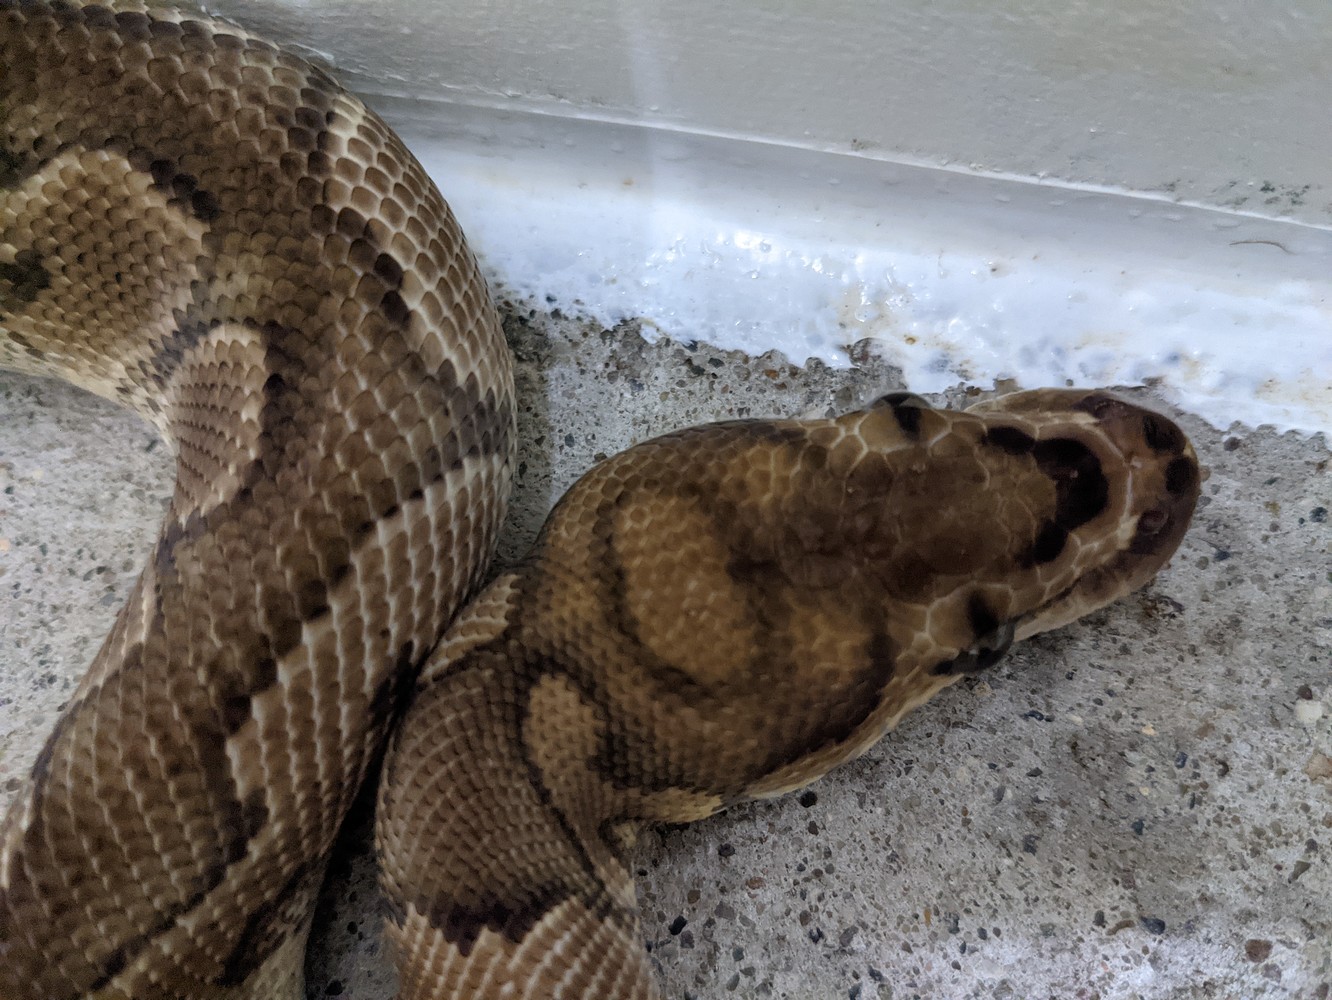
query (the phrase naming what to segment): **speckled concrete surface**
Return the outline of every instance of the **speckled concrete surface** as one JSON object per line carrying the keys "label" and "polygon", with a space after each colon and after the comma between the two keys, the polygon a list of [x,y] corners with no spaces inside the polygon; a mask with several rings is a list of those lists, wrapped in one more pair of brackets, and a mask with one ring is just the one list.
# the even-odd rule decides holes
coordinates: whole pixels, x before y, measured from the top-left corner
{"label": "speckled concrete surface", "polygon": [[[1025,643],[985,676],[946,692],[868,754],[802,794],[736,809],[709,822],[650,833],[638,854],[645,928],[668,997],[907,998],[1328,998],[1332,990],[1332,459],[1325,442],[1236,429],[1224,434],[1183,416],[1209,474],[1195,526],[1168,570],[1146,591],[1063,631]],[[132,583],[170,489],[170,460],[149,429],[106,404],[54,383],[1,375],[0,396],[0,799],[8,800]],[[799,370],[776,358],[747,359],[681,344],[645,345],[630,326],[609,332],[511,308],[508,324],[525,400],[521,485],[505,555],[519,551],[556,494],[596,458],[655,432],[708,418],[840,410],[896,385],[894,374],[868,359],[855,371]],[[391,997],[391,977],[379,957],[377,900],[363,853],[365,814],[355,819],[324,896],[310,959],[310,996]]]}

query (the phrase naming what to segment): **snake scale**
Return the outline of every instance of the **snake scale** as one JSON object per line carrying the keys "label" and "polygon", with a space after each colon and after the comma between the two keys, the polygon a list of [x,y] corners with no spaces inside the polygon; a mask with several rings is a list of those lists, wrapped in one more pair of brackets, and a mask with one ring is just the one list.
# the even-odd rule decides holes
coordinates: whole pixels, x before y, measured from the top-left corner
{"label": "snake scale", "polygon": [[1186,437],[1171,421],[1102,391],[1028,391],[952,412],[899,392],[835,419],[741,421],[690,429],[640,444],[594,468],[557,505],[529,556],[479,593],[512,478],[515,403],[510,359],[484,283],[448,206],[394,133],[323,71],[235,27],[167,7],[0,0],[0,362],[21,371],[58,376],[131,407],[157,426],[178,455],[174,495],[143,573],[0,828],[0,996],[7,999],[301,997],[303,948],[330,846],[356,791],[382,757],[375,836],[404,998],[641,998],[654,996],[626,855],[642,823],[701,819],[734,802],[795,789],[858,753],[938,690],[995,662],[1015,640],[1061,625],[1146,583],[1178,546],[1199,495],[1199,467]]}

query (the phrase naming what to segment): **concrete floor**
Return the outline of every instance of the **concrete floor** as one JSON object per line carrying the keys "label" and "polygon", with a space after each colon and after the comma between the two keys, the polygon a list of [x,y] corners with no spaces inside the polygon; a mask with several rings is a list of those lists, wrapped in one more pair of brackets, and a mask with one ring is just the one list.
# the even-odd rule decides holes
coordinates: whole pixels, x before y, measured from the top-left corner
{"label": "concrete floor", "polygon": [[[906,998],[1317,998],[1332,995],[1332,475],[1326,441],[1236,428],[1224,433],[1180,415],[1209,471],[1195,525],[1168,570],[1147,590],[1060,632],[1027,642],[984,676],[946,692],[868,754],[805,792],[646,837],[639,854],[644,927],[668,997]],[[170,490],[170,460],[151,430],[111,406],[58,384],[0,374],[0,804],[12,797],[40,743],[132,584]],[[505,557],[521,550],[556,494],[595,459],[658,431],[717,417],[840,411],[898,385],[896,374],[867,357],[856,370],[798,369],[773,356],[754,359],[676,343],[645,344],[630,325],[609,331],[510,307],[508,328],[520,365],[524,457]],[[355,817],[322,902],[309,963],[309,996],[390,997],[391,977],[379,957],[377,899],[362,848],[367,816]]]}

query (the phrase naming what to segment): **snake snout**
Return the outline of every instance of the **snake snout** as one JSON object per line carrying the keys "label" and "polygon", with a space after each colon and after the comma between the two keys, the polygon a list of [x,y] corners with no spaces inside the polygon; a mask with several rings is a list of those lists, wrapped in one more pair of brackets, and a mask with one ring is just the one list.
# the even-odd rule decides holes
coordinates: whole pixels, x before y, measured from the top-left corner
{"label": "snake snout", "polygon": [[1096,420],[1098,432],[1122,455],[1131,473],[1124,486],[1128,494],[1125,515],[1136,519],[1126,551],[1145,560],[1141,575],[1150,576],[1176,550],[1190,522],[1198,498],[1201,476],[1196,454],[1183,430],[1167,416],[1105,392],[1093,391],[1072,406],[1073,410],[1090,414]]}
{"label": "snake snout", "polygon": [[1169,417],[1105,390],[1047,389],[1013,393],[971,407],[991,423],[986,442],[1014,454],[1031,454],[1053,487],[1053,512],[1022,558],[1048,575],[1062,571],[1070,576],[1056,598],[1025,616],[1017,631],[1019,639],[1067,622],[1143,586],[1159,571],[1179,546],[1187,530],[1198,499],[1202,476],[1197,457],[1184,431]]}

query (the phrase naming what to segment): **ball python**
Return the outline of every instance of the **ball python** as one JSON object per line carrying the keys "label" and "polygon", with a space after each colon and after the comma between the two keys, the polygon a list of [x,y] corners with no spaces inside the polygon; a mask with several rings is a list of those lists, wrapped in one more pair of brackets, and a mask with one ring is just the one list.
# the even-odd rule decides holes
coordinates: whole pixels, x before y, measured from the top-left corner
{"label": "ball python", "polygon": [[596,466],[558,502],[529,556],[481,589],[513,476],[515,403],[511,363],[487,289],[449,207],[395,134],[324,71],[232,25],[141,3],[0,0],[0,363],[62,378],[133,408],[176,449],[175,489],[146,567],[0,826],[0,995],[8,999],[302,997],[302,950],[332,841],[358,787],[381,764],[375,837],[404,998],[643,998],[655,996],[626,857],[643,823],[694,821],[741,800],[794,790],[858,753],[939,690],[994,663],[1013,642],[1066,623],[1147,583],[1181,542],[1199,493],[1199,467],[1187,438],[1169,419],[1101,390],[1022,391],[955,412],[899,392],[837,418],[739,421],[683,430],[639,445]]}

